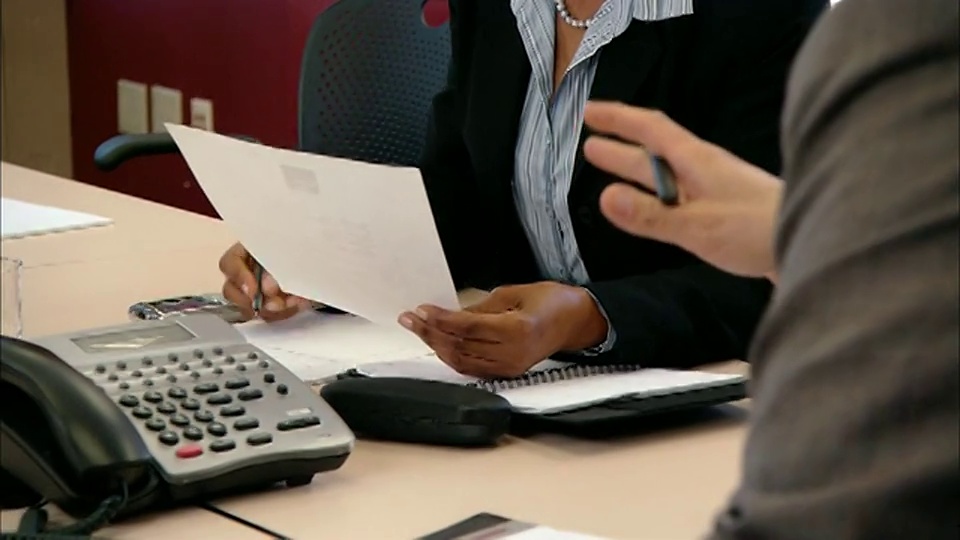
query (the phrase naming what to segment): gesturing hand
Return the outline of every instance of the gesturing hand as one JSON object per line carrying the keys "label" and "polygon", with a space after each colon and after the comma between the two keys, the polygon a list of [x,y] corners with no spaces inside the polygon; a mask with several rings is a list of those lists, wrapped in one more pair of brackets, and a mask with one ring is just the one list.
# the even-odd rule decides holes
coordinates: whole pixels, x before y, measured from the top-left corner
{"label": "gesturing hand", "polygon": [[584,349],[601,343],[607,334],[606,321],[590,295],[584,289],[553,282],[543,282],[497,288],[482,301],[461,311],[451,311],[428,305],[420,306],[416,311],[401,314],[399,323],[416,334],[435,351],[440,359],[459,372],[468,375],[487,378],[520,376],[534,365],[559,351]]}
{"label": "gesturing hand", "polygon": [[[242,244],[236,243],[221,256],[219,267],[225,278],[222,292],[225,298],[236,305],[241,311],[246,320],[254,317],[253,300],[257,294],[257,283],[253,268],[254,261]],[[267,273],[262,276],[263,296],[263,305],[259,315],[265,320],[270,321],[283,320],[312,305],[308,300],[284,293],[274,278]]]}
{"label": "gesturing hand", "polygon": [[768,276],[774,271],[773,236],[783,184],[775,177],[716,146],[699,139],[661,113],[614,103],[590,102],[585,111],[585,123],[599,133],[613,135],[626,142],[598,136],[589,137],[584,148],[586,158],[600,169],[650,189],[654,186],[648,150],[665,159],[674,170],[681,197],[679,206],[666,207],[655,197],[626,184],[615,184],[605,188],[600,200],[601,210],[614,225],[630,233],[677,245],[711,264],[731,273],[753,277]]}

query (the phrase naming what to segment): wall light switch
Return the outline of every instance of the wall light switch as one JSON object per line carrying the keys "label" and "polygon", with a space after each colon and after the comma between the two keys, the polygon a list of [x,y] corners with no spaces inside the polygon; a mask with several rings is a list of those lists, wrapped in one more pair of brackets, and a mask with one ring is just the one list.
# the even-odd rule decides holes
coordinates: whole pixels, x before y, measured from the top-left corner
{"label": "wall light switch", "polygon": [[208,131],[214,131],[214,119],[213,104],[211,100],[202,98],[193,98],[190,100],[191,116],[191,126]]}
{"label": "wall light switch", "polygon": [[150,132],[150,125],[148,113],[148,92],[146,84],[120,79],[117,83],[117,132],[125,134],[143,134]]}
{"label": "wall light switch", "polygon": [[151,128],[154,133],[159,133],[167,131],[164,126],[165,123],[178,124],[183,124],[183,110],[182,93],[178,90],[157,85],[153,85],[150,90],[151,96]]}

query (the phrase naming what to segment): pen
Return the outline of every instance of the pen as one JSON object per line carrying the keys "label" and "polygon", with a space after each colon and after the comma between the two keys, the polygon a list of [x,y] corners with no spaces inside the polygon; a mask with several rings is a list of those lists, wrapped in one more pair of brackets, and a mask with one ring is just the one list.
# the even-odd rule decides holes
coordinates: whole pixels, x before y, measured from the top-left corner
{"label": "pen", "polygon": [[255,263],[255,274],[257,291],[253,301],[254,316],[258,317],[262,307],[263,299],[262,286],[263,268],[259,263]]}
{"label": "pen", "polygon": [[661,157],[651,154],[651,166],[653,173],[655,187],[657,196],[664,205],[671,206],[676,206],[679,202],[679,195],[675,176],[669,164]]}

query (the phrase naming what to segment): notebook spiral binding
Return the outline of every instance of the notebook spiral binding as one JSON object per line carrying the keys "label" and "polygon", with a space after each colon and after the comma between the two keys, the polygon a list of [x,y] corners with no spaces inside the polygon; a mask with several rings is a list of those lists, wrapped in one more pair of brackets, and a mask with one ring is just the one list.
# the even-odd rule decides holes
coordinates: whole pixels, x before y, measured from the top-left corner
{"label": "notebook spiral binding", "polygon": [[504,379],[489,379],[469,383],[465,386],[475,387],[495,393],[505,390],[551,383],[593,376],[638,371],[642,367],[638,365],[575,365],[530,372],[516,378]]}

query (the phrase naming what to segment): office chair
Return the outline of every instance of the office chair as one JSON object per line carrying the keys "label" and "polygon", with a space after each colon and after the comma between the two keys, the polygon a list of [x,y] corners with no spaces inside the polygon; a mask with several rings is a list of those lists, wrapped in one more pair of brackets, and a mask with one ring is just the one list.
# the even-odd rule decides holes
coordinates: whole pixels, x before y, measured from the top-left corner
{"label": "office chair", "polygon": [[[431,100],[445,85],[450,52],[448,23],[438,27],[428,27],[423,20],[424,0],[341,0],[317,16],[311,28],[303,54],[299,91],[298,145],[301,151],[374,163],[408,166],[417,166],[425,137]],[[102,143],[95,151],[94,161],[99,169],[110,172],[126,161],[141,156],[178,153],[178,148],[168,133],[118,135]],[[243,135],[231,136],[256,142],[253,138]]]}

